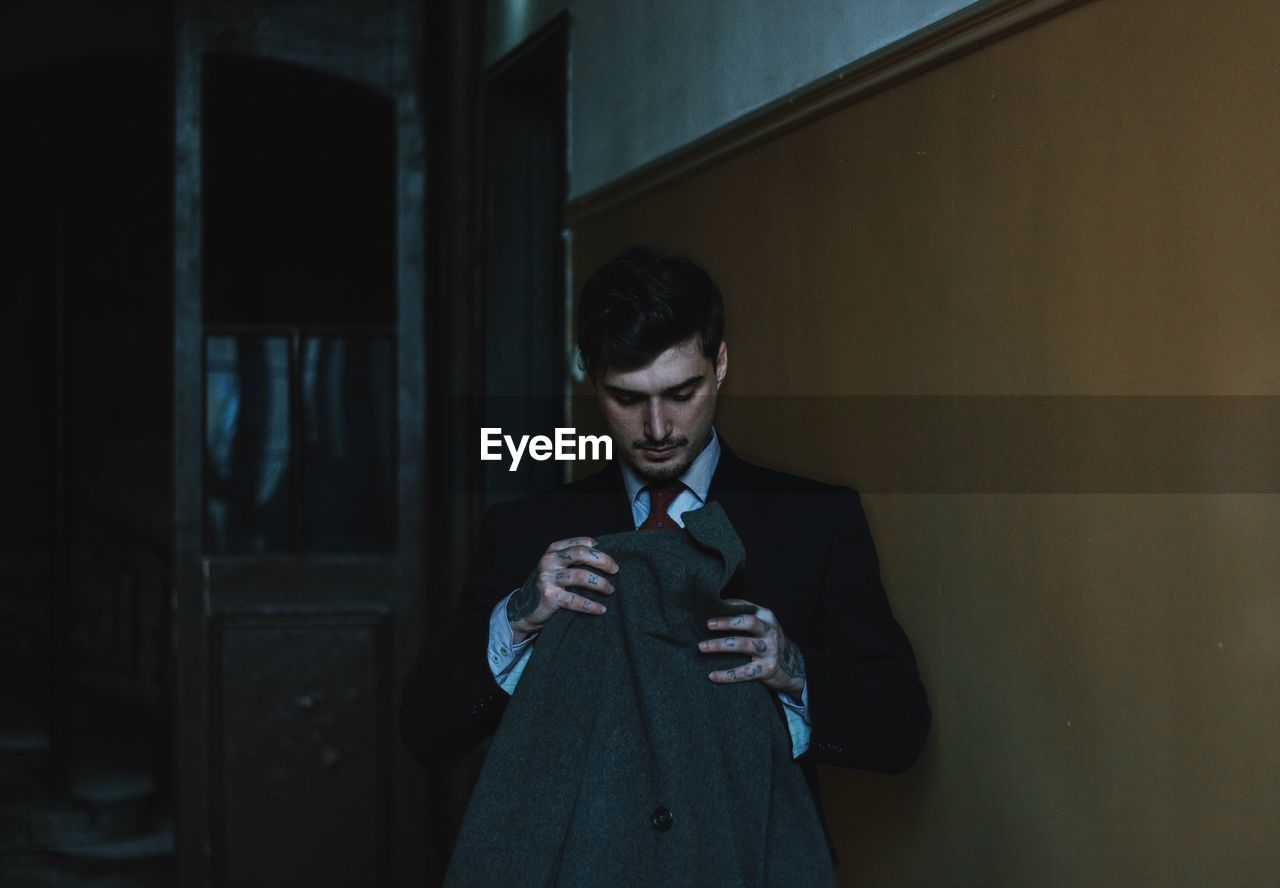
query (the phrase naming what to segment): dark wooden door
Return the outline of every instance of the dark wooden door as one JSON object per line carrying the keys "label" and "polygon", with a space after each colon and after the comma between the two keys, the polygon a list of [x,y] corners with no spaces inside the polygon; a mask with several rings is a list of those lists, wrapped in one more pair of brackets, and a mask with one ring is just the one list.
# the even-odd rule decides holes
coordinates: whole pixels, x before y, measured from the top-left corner
{"label": "dark wooden door", "polygon": [[399,744],[392,704],[421,636],[423,396],[421,136],[418,111],[396,97],[297,65],[181,50],[178,61],[175,193],[175,470],[179,863],[183,886],[329,886],[419,884],[429,865],[424,845],[424,777]]}

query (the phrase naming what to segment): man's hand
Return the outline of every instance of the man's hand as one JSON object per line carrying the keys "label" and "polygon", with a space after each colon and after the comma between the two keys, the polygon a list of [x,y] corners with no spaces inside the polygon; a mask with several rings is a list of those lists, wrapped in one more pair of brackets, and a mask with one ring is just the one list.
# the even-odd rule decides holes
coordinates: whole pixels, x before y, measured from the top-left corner
{"label": "man's hand", "polygon": [[805,685],[805,670],[803,658],[798,647],[789,642],[772,611],[740,599],[724,599],[729,604],[756,607],[756,614],[729,615],[708,619],[708,629],[734,631],[742,634],[703,640],[698,645],[700,651],[738,653],[750,656],[750,660],[741,666],[709,673],[709,679],[720,684],[758,680],[771,689],[799,699]]}
{"label": "man's hand", "polygon": [[589,537],[576,537],[551,543],[527,580],[508,600],[507,617],[516,643],[539,631],[557,610],[567,610],[591,614],[603,614],[607,608],[592,599],[569,590],[575,588],[588,589],[608,595],[614,594],[614,586],[596,570],[615,575],[619,568],[613,558],[596,548],[596,541]]}

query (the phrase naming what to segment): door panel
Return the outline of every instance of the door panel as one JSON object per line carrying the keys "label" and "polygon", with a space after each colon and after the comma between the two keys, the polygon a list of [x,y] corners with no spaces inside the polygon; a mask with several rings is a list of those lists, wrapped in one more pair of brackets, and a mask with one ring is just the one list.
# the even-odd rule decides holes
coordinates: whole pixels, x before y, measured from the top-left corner
{"label": "door panel", "polygon": [[420,884],[427,869],[425,775],[399,746],[392,700],[422,635],[421,575],[423,402],[421,114],[412,95],[395,95],[310,68],[261,59],[179,50],[175,361],[180,786],[179,861],[183,886],[325,886]]}
{"label": "door panel", "polygon": [[[386,846],[391,815],[385,751],[388,737],[385,615],[367,614],[232,618],[216,621],[213,646],[217,663],[214,732],[216,751],[214,781],[224,792],[218,825],[225,860],[222,885],[387,885]],[[280,854],[281,848],[307,848],[306,855]]]}

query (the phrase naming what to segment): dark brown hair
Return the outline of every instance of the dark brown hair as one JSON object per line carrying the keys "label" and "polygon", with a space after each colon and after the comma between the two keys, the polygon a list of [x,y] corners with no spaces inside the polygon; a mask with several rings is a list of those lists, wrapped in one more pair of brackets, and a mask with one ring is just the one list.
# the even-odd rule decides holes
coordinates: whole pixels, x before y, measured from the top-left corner
{"label": "dark brown hair", "polygon": [[686,257],[661,252],[652,248],[635,246],[628,248],[596,271],[583,287],[577,309],[576,330],[579,349],[578,364],[594,382],[610,367],[626,370],[641,368],[667,349],[697,335],[703,354],[714,362],[725,329],[722,294],[705,270]]}

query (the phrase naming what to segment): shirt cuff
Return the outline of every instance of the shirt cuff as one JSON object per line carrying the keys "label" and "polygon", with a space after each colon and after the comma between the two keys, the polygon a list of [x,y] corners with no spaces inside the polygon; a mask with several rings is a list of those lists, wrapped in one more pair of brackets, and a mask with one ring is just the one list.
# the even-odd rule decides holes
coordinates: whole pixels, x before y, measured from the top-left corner
{"label": "shirt cuff", "polygon": [[791,696],[783,692],[777,692],[778,697],[783,706],[787,726],[791,741],[793,759],[798,758],[809,749],[812,728],[808,718],[807,693],[808,686],[807,681],[801,693],[800,704],[796,703]]}
{"label": "shirt cuff", "polygon": [[506,614],[510,594],[497,604],[491,613],[487,657],[488,663],[495,680],[509,693],[514,689],[514,681],[509,689],[504,680],[508,679],[517,663],[522,662],[538,633],[531,634],[519,643],[515,643],[509,621]]}
{"label": "shirt cuff", "polygon": [[808,686],[807,681],[803,687],[799,702],[795,701],[792,696],[784,692],[778,692],[778,697],[787,710],[801,717],[806,724],[810,724],[808,709]]}

